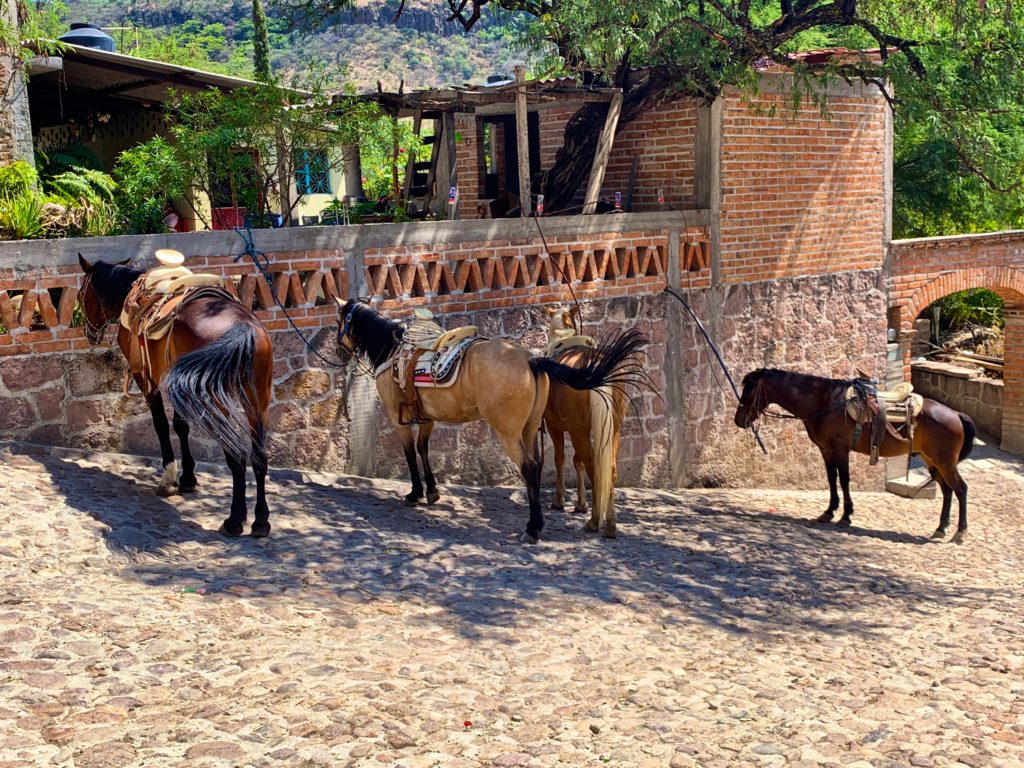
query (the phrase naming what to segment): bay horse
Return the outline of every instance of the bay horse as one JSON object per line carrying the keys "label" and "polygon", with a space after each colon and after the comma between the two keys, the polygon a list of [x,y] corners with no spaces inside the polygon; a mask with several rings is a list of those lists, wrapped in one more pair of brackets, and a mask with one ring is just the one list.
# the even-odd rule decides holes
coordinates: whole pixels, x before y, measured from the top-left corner
{"label": "bay horse", "polygon": [[[569,433],[574,452],[573,463],[577,478],[577,491],[574,512],[587,513],[584,473],[590,479],[593,495],[591,516],[585,527],[588,531],[597,532],[604,520],[604,538],[615,538],[617,534],[614,498],[621,427],[625,417],[626,403],[625,392],[621,386],[609,386],[587,391],[579,390],[552,380],[543,422],[552,439],[556,477],[555,495],[551,507],[564,510],[565,484],[564,476],[565,454],[564,434]],[[579,313],[578,304],[571,307],[549,307],[549,348],[563,333],[574,331]],[[554,354],[553,359],[575,368],[584,362],[588,346],[572,346]]]}
{"label": "bay horse", "polygon": [[[251,536],[264,537],[270,533],[269,510],[264,489],[267,471],[266,436],[273,369],[271,339],[253,312],[228,297],[210,296],[183,304],[166,336],[158,340],[146,339],[150,371],[132,370],[132,375],[141,391],[151,393],[146,397],[161,449],[164,472],[155,492],[161,496],[192,492],[196,489],[195,462],[189,447],[190,424],[202,427],[222,448],[233,477],[231,509],[219,532],[232,537],[242,535],[247,515],[246,492],[246,466],[250,461],[256,481],[256,500]],[[107,326],[117,323],[117,342],[127,360],[131,361],[130,346],[140,342],[118,321],[131,288],[146,272],[128,266],[129,260],[115,264],[89,261],[79,254],[80,265],[85,275],[79,299],[85,318],[86,336],[93,346],[102,342]],[[173,427],[181,446],[181,474],[179,479],[162,392],[166,392],[173,409]]]}
{"label": "bay horse", "polygon": [[570,367],[546,357],[535,356],[526,348],[505,339],[481,339],[466,350],[456,382],[447,388],[420,388],[420,410],[427,421],[420,425],[414,441],[412,426],[401,423],[400,410],[405,396],[387,364],[401,348],[405,327],[384,317],[360,301],[339,302],[338,347],[343,356],[361,355],[374,368],[377,390],[389,418],[402,443],[411,478],[412,488],[403,500],[413,506],[425,497],[416,456],[422,461],[428,505],[441,498],[429,462],[429,439],[435,421],[458,424],[484,419],[497,434],[505,453],[519,469],[526,485],[529,505],[529,520],[522,541],[536,544],[545,525],[540,503],[540,469],[537,438],[548,397],[550,380],[579,389],[594,389],[604,386],[623,386],[635,380],[634,355],[648,340],[636,330],[619,333],[585,354],[578,367]]}
{"label": "bay horse", "polygon": [[[741,397],[733,420],[738,427],[747,428],[773,403],[802,421],[811,440],[819,449],[825,464],[830,488],[829,506],[816,520],[820,523],[829,523],[839,505],[836,483],[837,476],[843,492],[843,513],[837,526],[849,527],[854,506],[849,491],[849,452],[870,453],[870,428],[863,429],[857,443],[853,444],[854,422],[846,413],[846,392],[853,382],[773,369],[761,369],[747,374],[743,381]],[[933,479],[939,483],[943,498],[939,525],[930,538],[940,539],[945,537],[950,520],[951,499],[954,494],[959,502],[958,529],[950,541],[963,543],[967,529],[967,484],[958,470],[958,463],[971,455],[976,429],[970,417],[926,397],[914,424],[912,445],[897,439],[887,431],[879,448],[879,455],[885,457],[905,456],[909,451],[922,457]]]}

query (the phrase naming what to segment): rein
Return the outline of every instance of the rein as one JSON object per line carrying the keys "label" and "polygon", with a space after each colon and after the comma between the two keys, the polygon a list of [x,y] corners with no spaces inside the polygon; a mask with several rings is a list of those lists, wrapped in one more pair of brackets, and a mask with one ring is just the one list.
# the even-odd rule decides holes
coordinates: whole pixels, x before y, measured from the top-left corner
{"label": "rein", "polygon": [[807,416],[799,416],[786,412],[775,412],[768,410],[771,404],[768,400],[768,394],[764,386],[764,381],[763,377],[758,380],[752,400],[752,404],[747,410],[757,410],[763,399],[764,403],[757,415],[748,420],[751,424],[763,415],[772,418],[781,419],[798,420],[805,422],[815,419],[828,413],[846,408],[846,402],[834,403]]}
{"label": "rein", "polygon": [[249,256],[257,270],[265,280],[270,288],[271,295],[295,334],[299,336],[308,351],[328,366],[336,368],[347,368],[347,362],[338,363],[327,359],[317,350],[297,326],[287,310],[277,296],[273,283],[273,278],[270,272],[270,263],[269,258],[255,247],[251,229],[247,226],[244,231],[240,228],[234,228],[244,242],[244,251],[233,260],[237,262],[244,256]]}

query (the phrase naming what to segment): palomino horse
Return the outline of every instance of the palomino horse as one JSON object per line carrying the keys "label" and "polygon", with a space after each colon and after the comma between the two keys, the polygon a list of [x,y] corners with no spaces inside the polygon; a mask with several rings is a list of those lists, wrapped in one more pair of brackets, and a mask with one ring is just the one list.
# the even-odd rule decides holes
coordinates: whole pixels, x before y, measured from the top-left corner
{"label": "palomino horse", "polygon": [[[262,538],[270,533],[269,512],[265,494],[267,467],[265,441],[273,371],[272,348],[268,334],[254,314],[229,296],[199,298],[182,306],[169,332],[159,340],[146,339],[150,371],[131,371],[142,392],[150,392],[147,399],[161,449],[164,472],[156,493],[165,496],[193,491],[196,487],[195,462],[188,445],[190,424],[204,428],[223,449],[233,478],[231,510],[219,531],[230,536],[242,535],[247,514],[246,495],[246,465],[250,460],[258,487],[251,535]],[[127,266],[128,261],[113,265],[99,260],[93,264],[78,255],[85,277],[79,299],[86,319],[86,335],[93,346],[101,342],[108,324],[117,323],[131,287],[145,272]],[[181,445],[182,471],[179,479],[161,390],[166,391],[173,409],[173,426]],[[139,343],[123,325],[118,324],[118,345],[130,361],[130,345]]]}
{"label": "palomino horse", "polygon": [[[844,527],[850,526],[853,506],[849,490],[849,455],[851,451],[870,454],[870,429],[864,429],[857,442],[853,444],[854,422],[846,413],[846,393],[852,382],[772,369],[762,369],[750,373],[744,378],[741,397],[734,419],[737,426],[747,428],[772,404],[776,404],[803,422],[809,436],[821,452],[826,467],[830,488],[830,505],[816,520],[821,523],[830,522],[839,505],[836,483],[837,475],[843,492],[843,514],[836,525]],[[951,498],[955,493],[959,506],[958,528],[951,541],[962,544],[967,530],[967,484],[958,471],[958,463],[970,455],[977,430],[969,417],[925,397],[922,410],[914,424],[912,446],[886,432],[879,450],[879,456],[892,457],[912,453],[921,455],[933,479],[939,483],[944,498],[938,527],[932,535],[933,539],[944,538],[950,519]]]}
{"label": "palomino horse", "polygon": [[411,425],[401,423],[400,416],[404,395],[387,364],[399,351],[406,328],[385,318],[366,305],[352,300],[340,305],[338,343],[344,355],[362,354],[375,369],[377,390],[403,446],[413,486],[405,501],[412,506],[425,496],[417,463],[417,452],[423,465],[427,503],[438,501],[439,493],[428,459],[428,444],[434,421],[461,423],[484,419],[498,435],[505,453],[518,467],[527,486],[530,514],[523,541],[536,543],[545,525],[539,497],[540,469],[536,440],[549,394],[549,379],[580,389],[594,389],[604,386],[622,386],[636,378],[632,357],[647,341],[638,331],[627,331],[586,352],[577,369],[561,364],[549,358],[534,356],[526,349],[505,339],[483,339],[466,349],[458,377],[452,387],[420,389],[420,410],[427,421],[420,425],[415,441]]}
{"label": "palomino horse", "polygon": [[[614,495],[621,427],[625,416],[626,400],[622,386],[611,386],[589,391],[582,391],[552,381],[543,420],[553,442],[556,477],[556,486],[552,509],[564,509],[565,486],[564,477],[565,452],[564,435],[568,431],[574,452],[573,462],[577,478],[577,493],[574,512],[587,512],[584,473],[589,477],[593,492],[592,513],[585,527],[590,531],[597,531],[604,519],[604,537],[615,538],[617,534]],[[547,308],[549,316],[549,353],[559,340],[571,341],[565,335],[574,332],[579,306]],[[576,368],[584,361],[588,346],[569,346],[551,355],[559,362]]]}

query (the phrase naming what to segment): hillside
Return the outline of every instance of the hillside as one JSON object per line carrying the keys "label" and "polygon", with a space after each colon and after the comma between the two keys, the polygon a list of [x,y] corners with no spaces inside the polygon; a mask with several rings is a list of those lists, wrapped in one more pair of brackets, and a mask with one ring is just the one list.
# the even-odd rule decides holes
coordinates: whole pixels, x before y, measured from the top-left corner
{"label": "hillside", "polygon": [[[361,91],[374,89],[379,79],[385,89],[395,89],[403,79],[406,89],[484,81],[489,74],[509,74],[513,66],[524,61],[524,53],[513,50],[502,24],[485,24],[472,34],[465,34],[457,24],[447,23],[438,5],[422,0],[409,1],[399,19],[393,18],[399,4],[393,0],[363,0],[337,20],[311,30],[295,30],[264,0],[269,21],[274,71],[288,78],[312,66],[325,66],[337,85],[350,81]],[[113,0],[69,0],[64,21],[87,21],[104,26],[115,38],[120,52],[242,76],[251,76],[252,47],[251,0],[144,0],[122,4]]]}

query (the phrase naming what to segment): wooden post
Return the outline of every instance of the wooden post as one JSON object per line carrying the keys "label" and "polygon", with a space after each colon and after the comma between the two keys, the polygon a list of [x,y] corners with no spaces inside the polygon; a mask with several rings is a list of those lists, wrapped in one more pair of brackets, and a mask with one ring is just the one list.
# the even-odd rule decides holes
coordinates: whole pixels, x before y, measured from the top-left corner
{"label": "wooden post", "polygon": [[597,149],[588,184],[583,210],[583,214],[593,214],[596,210],[596,206],[607,167],[608,160],[612,146],[624,96],[620,92],[613,95]]}
{"label": "wooden post", "polygon": [[519,85],[516,92],[515,106],[518,159],[520,210],[520,216],[529,216],[532,212],[530,173],[529,140],[527,110],[527,98],[525,82],[525,68],[521,65],[514,67],[515,79]]}
{"label": "wooden post", "polygon": [[[447,202],[450,187],[458,187],[458,179],[457,154],[455,135],[455,122],[453,112],[445,111],[442,115],[442,138],[445,142],[446,154],[448,165],[448,187],[443,192],[444,198]],[[449,210],[449,218],[454,219],[460,218],[458,211],[458,200],[455,206]],[[463,193],[459,191],[460,198]]]}
{"label": "wooden post", "polygon": [[[410,153],[406,166],[402,200],[403,207],[407,208],[410,201],[412,184],[415,173],[415,168],[416,158],[415,153]],[[422,110],[417,109],[414,115],[413,128],[413,132],[418,138],[420,134],[422,115]]]}

